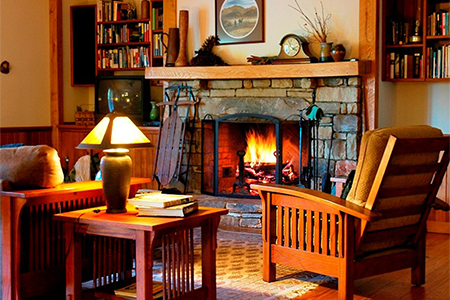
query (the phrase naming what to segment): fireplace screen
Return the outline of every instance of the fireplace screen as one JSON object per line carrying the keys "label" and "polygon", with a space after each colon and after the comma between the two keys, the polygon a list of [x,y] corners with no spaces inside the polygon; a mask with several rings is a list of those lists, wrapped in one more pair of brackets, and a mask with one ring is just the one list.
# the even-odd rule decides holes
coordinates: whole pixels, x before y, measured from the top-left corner
{"label": "fireplace screen", "polygon": [[282,121],[268,116],[252,114],[234,114],[214,120],[210,117],[206,117],[202,122],[202,193],[217,195],[237,197],[257,197],[256,193],[249,188],[251,183],[275,183],[299,185],[300,161],[302,159],[300,138],[301,134],[299,121]]}

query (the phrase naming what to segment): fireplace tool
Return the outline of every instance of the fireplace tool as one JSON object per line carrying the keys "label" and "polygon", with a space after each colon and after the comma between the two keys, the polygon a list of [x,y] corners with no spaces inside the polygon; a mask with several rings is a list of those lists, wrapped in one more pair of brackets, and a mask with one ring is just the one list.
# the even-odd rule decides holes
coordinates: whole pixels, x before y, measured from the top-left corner
{"label": "fireplace tool", "polygon": [[[322,109],[318,107],[315,103],[315,90],[312,95],[313,101],[311,105],[304,111],[301,111],[300,123],[300,130],[303,131],[303,124],[306,128],[306,133],[308,137],[308,162],[306,167],[300,168],[301,172],[300,178],[301,184],[303,187],[315,189],[315,190],[319,189],[319,185],[318,170],[319,166],[318,161],[318,131],[321,119],[324,115]],[[308,118],[304,120],[304,114]],[[300,159],[300,164],[301,166],[302,159]],[[302,137],[300,137],[300,142],[302,141]],[[301,144],[299,149],[302,149]]]}
{"label": "fireplace tool", "polygon": [[246,182],[245,181],[245,171],[244,158],[245,154],[246,154],[244,150],[239,150],[238,149],[237,154],[239,158],[239,162],[238,164],[239,174],[238,181],[233,184],[233,194],[236,193],[236,188],[238,187],[241,191],[245,191],[243,188],[245,187],[248,194],[250,193],[250,185]]}
{"label": "fireplace tool", "polygon": [[[163,106],[162,120],[161,120],[152,178],[157,180],[159,188],[172,184],[178,186],[178,182],[183,183],[183,194],[187,190],[190,155],[193,138],[194,125],[189,126],[191,110],[191,106],[194,106],[192,122],[195,122],[197,111],[196,106],[198,102],[192,92],[191,87],[187,86],[172,86],[165,88],[164,94],[164,101],[157,104],[157,106]],[[180,96],[183,91],[187,96],[189,100],[180,100]],[[179,107],[182,106],[185,111],[184,117],[180,116]],[[186,131],[188,129],[189,137],[188,145],[185,145]],[[182,172],[181,168],[183,161],[185,157],[186,169]],[[187,146],[187,153],[183,152]]]}

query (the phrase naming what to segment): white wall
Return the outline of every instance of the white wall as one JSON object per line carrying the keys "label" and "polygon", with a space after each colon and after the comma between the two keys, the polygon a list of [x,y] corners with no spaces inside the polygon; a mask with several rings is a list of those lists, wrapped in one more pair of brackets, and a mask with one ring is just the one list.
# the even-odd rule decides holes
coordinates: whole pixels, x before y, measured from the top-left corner
{"label": "white wall", "polygon": [[380,86],[379,117],[379,127],[392,126],[399,126],[425,124],[440,128],[445,133],[450,133],[450,83],[442,82],[433,83],[419,82],[409,82],[399,83],[381,82]]}
{"label": "white wall", "polygon": [[[302,27],[303,22],[299,14],[288,5],[295,5],[294,0],[265,0],[265,35],[265,43],[257,43],[233,45],[225,45],[216,47],[215,52],[230,64],[246,64],[246,58],[251,55],[264,56],[276,56],[279,52],[279,43],[282,37],[288,33],[292,33],[307,36]],[[359,0],[346,0],[342,1],[328,0],[322,0],[325,13],[331,14],[331,19],[329,23],[330,33],[328,41],[343,44],[347,51],[346,59],[358,56],[359,24]],[[188,54],[189,59],[194,56],[194,51],[199,49],[204,40],[210,35],[215,35],[215,9],[213,0],[177,0],[178,10],[184,9],[189,11]],[[299,0],[300,5],[307,14],[312,17],[315,6],[320,13],[320,2]],[[318,44],[311,44],[310,48],[315,56],[319,57]]]}
{"label": "white wall", "polygon": [[7,60],[11,66],[11,70],[9,74],[0,73],[0,127],[37,126],[47,126],[51,125],[50,112],[50,99],[49,36],[49,8],[48,1],[22,0],[1,0],[0,5],[0,61]]}

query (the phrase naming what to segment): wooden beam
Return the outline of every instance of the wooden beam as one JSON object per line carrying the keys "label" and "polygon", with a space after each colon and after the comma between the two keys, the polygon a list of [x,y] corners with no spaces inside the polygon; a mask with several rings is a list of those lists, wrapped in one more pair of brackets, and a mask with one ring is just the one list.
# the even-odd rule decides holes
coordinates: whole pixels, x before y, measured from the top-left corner
{"label": "wooden beam", "polygon": [[379,63],[378,52],[378,46],[379,42],[377,29],[379,24],[379,4],[377,0],[360,0],[359,33],[359,59],[365,61],[370,61],[370,67],[366,73],[362,74],[363,84],[363,91],[365,122],[365,130],[369,130],[377,128],[378,124],[378,100],[379,88],[378,67]]}
{"label": "wooden beam", "polygon": [[366,62],[351,61],[353,62],[312,63],[302,64],[266,65],[243,65],[221,66],[205,66],[199,67],[195,66],[166,68],[168,67],[152,67],[146,68],[145,77],[149,79],[182,80],[211,79],[251,79],[274,78],[328,77],[351,76],[358,76],[365,72],[366,68]]}
{"label": "wooden beam", "polygon": [[59,147],[58,134],[58,125],[64,122],[63,115],[63,99],[62,95],[63,85],[63,79],[62,72],[63,68],[62,33],[62,0],[49,0],[49,22],[50,60],[50,90],[51,112],[52,140],[53,147]]}

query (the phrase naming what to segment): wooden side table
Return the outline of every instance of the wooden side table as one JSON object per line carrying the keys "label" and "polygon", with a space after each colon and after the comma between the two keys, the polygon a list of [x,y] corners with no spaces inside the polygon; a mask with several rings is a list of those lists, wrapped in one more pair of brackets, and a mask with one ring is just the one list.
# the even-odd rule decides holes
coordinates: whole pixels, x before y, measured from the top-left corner
{"label": "wooden side table", "polygon": [[[217,242],[216,237],[220,216],[228,213],[227,209],[210,208],[200,207],[198,211],[184,218],[142,217],[136,217],[137,212],[134,206],[129,205],[125,214],[107,214],[104,207],[99,207],[100,212],[94,212],[93,208],[63,213],[55,215],[55,219],[64,222],[67,254],[66,261],[66,299],[81,299],[81,270],[80,266],[81,248],[81,235],[87,234],[135,240],[137,299],[153,299],[153,254],[157,237],[161,239],[162,251],[162,268],[163,290],[164,299],[216,299],[216,252]],[[194,230],[197,226],[201,228],[202,284],[198,289],[194,287]]]}
{"label": "wooden side table", "polygon": [[[104,205],[102,186],[101,181],[88,181],[82,182],[62,184],[54,188],[13,191],[1,191],[1,218],[3,234],[2,239],[3,246],[2,253],[2,299],[6,300],[13,299],[17,300],[43,294],[54,289],[61,280],[64,271],[64,252],[63,233],[61,224],[52,220],[54,213]],[[141,185],[152,181],[147,178],[131,178],[130,195],[134,195]]]}

